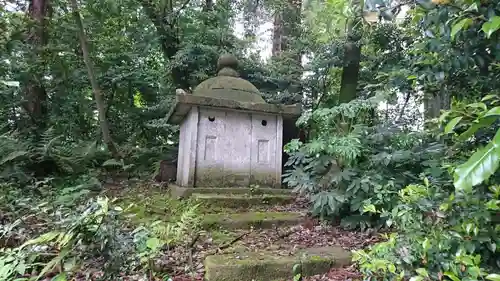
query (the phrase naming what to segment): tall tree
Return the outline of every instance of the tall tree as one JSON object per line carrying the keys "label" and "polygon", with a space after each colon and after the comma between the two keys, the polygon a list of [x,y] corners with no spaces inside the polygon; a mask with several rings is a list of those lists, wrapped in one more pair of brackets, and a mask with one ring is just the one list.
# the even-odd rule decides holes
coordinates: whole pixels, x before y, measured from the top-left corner
{"label": "tall tree", "polygon": [[50,15],[50,0],[32,0],[29,2],[28,15],[29,22],[26,37],[26,42],[30,48],[29,56],[32,62],[37,62],[31,70],[27,74],[24,90],[25,94],[25,99],[22,104],[30,118],[30,123],[34,129],[44,129],[47,122],[47,93],[43,83],[44,73],[44,60],[45,48],[48,42],[47,19]]}
{"label": "tall tree", "polygon": [[120,156],[118,151],[112,139],[111,135],[108,121],[106,115],[106,109],[102,92],[98,84],[95,73],[92,61],[89,54],[88,42],[85,30],[83,25],[78,6],[77,0],[71,0],[71,6],[74,19],[77,25],[78,30],[78,34],[80,41],[82,53],[87,70],[92,89],[93,91],[99,118],[100,126],[104,143],[106,144],[109,150],[115,158],[119,158]]}
{"label": "tall tree", "polygon": [[293,43],[298,41],[301,35],[301,24],[302,0],[284,0],[275,7],[274,16],[272,42],[272,55],[274,59],[279,59],[283,64],[287,66],[284,75],[288,76],[290,82],[287,90],[292,94],[301,92],[301,85],[300,83],[303,71],[302,66],[302,55],[301,48]]}
{"label": "tall tree", "polygon": [[339,99],[340,103],[348,102],[356,98],[356,92],[358,83],[360,66],[361,52],[361,47],[360,43],[361,35],[361,28],[363,12],[363,8],[360,0],[350,0],[349,6],[350,16],[347,21],[346,31],[346,40],[344,48],[344,62],[341,79],[341,85]]}

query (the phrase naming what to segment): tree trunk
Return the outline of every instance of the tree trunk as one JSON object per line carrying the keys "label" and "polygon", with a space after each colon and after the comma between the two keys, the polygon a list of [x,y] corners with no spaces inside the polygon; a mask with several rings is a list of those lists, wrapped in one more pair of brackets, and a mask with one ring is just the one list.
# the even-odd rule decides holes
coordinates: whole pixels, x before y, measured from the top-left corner
{"label": "tree trunk", "polygon": [[250,42],[255,43],[256,29],[258,25],[259,19],[259,13],[258,15],[259,6],[263,4],[258,0],[246,0],[245,5],[243,9],[243,17],[244,35],[245,39]]}
{"label": "tree trunk", "polygon": [[[177,19],[178,13],[174,14],[173,5],[172,0],[165,0],[166,4],[162,7],[158,8],[151,0],[140,0],[142,6],[146,14],[152,22],[160,38],[162,52],[166,60],[168,61],[172,60],[179,50],[180,40],[177,33]],[[171,71],[171,78],[176,88],[180,88],[189,91],[190,86],[189,84],[188,77],[189,73],[187,73],[183,70],[178,68],[173,68]],[[211,5],[210,0],[206,4]],[[185,4],[190,3],[187,0]]]}
{"label": "tree trunk", "polygon": [[449,110],[451,103],[451,99],[449,94],[444,87],[441,86],[440,89],[429,90],[428,89],[424,95],[424,117],[425,121],[429,121],[433,119],[438,118],[441,114],[441,110]]}
{"label": "tree trunk", "polygon": [[272,46],[272,56],[275,58],[282,58],[284,62],[288,65],[289,72],[282,74],[289,77],[288,93],[292,94],[296,94],[302,91],[301,83],[300,83],[303,71],[302,66],[302,51],[294,46],[293,45],[294,41],[301,37],[301,32],[300,28],[301,22],[302,0],[287,0],[284,7],[276,10],[274,16]]}
{"label": "tree trunk", "polygon": [[204,11],[206,12],[213,11],[213,7],[214,3],[213,0],[205,0],[205,4],[203,8]]}
{"label": "tree trunk", "polygon": [[279,55],[283,50],[282,43],[283,31],[283,27],[282,12],[280,11],[276,11],[274,17],[273,27],[272,48],[272,56],[275,57]]}
{"label": "tree trunk", "polygon": [[360,67],[361,49],[360,43],[361,35],[359,29],[362,22],[362,8],[359,0],[351,0],[350,5],[354,15],[353,18],[349,19],[347,23],[347,31],[346,42],[344,50],[344,64],[341,79],[341,85],[339,97],[339,103],[346,103],[356,98]]}
{"label": "tree trunk", "polygon": [[104,102],[103,95],[96,79],[94,71],[92,62],[89,55],[88,43],[86,35],[81,18],[78,7],[77,0],[71,0],[72,13],[78,28],[78,32],[83,56],[84,60],[95,99],[98,112],[98,114],[103,140],[106,145],[114,158],[120,158],[120,154],[117,149],[113,141],[111,136],[108,122],[106,116],[106,108]]}
{"label": "tree trunk", "polygon": [[30,124],[35,130],[39,131],[45,129],[47,122],[47,95],[46,90],[42,82],[44,74],[42,63],[36,63],[36,61],[43,61],[44,57],[44,49],[48,42],[47,25],[47,17],[49,17],[50,7],[50,0],[32,0],[29,4],[28,14],[31,21],[30,26],[26,35],[26,42],[32,47],[32,52],[28,55],[32,57],[31,61],[36,65],[28,75],[24,90],[25,94],[25,100],[22,105],[30,117]]}

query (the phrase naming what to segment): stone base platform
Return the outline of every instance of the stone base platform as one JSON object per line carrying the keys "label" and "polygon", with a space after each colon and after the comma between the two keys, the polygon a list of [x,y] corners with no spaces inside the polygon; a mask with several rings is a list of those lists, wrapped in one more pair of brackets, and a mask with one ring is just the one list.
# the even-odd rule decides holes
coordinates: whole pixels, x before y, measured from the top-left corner
{"label": "stone base platform", "polygon": [[252,227],[260,229],[270,229],[274,227],[289,226],[297,225],[304,220],[304,215],[300,213],[290,212],[246,212],[244,213],[214,214],[208,214],[204,216],[202,223],[203,228],[207,230],[210,229],[218,229],[220,228],[228,230],[245,229],[249,229]]}
{"label": "stone base platform", "polygon": [[193,193],[192,197],[197,200],[201,203],[206,207],[213,208],[229,208],[237,210],[246,209],[257,206],[276,205],[283,205],[293,203],[296,197],[292,195],[270,194],[257,195],[239,194],[230,194],[226,195],[222,194],[205,194]]}
{"label": "stone base platform", "polygon": [[254,280],[277,281],[288,280],[292,279],[294,275],[300,273],[303,277],[326,273],[333,267],[342,267],[351,263],[351,253],[339,247],[322,247],[320,248],[312,248],[303,250],[292,256],[281,256],[274,252],[269,252],[265,251],[259,252],[234,253],[230,254],[208,256],[205,260],[205,279],[208,281],[250,281]]}
{"label": "stone base platform", "polygon": [[182,187],[175,185],[169,185],[170,194],[174,199],[186,198],[190,197],[193,193],[202,194],[234,195],[257,195],[261,194],[276,195],[296,195],[293,191],[289,189],[270,188],[264,187],[255,188],[241,187],[222,188],[214,187]]}

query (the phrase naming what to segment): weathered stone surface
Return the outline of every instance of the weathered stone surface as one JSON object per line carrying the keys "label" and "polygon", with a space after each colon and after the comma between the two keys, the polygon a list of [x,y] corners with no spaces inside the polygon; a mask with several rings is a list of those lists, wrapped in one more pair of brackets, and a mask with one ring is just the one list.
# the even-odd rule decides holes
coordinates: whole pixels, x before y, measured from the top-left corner
{"label": "weathered stone surface", "polygon": [[238,229],[246,229],[252,227],[266,229],[276,226],[289,226],[298,224],[303,220],[303,216],[301,213],[289,212],[249,212],[245,213],[223,214],[209,214],[204,216],[202,224],[203,228],[208,229],[222,228],[231,230]]}
{"label": "weathered stone surface", "polygon": [[307,249],[299,252],[293,256],[279,256],[274,252],[254,252],[217,255],[208,256],[205,260],[205,280],[210,281],[281,281],[293,278],[293,268],[295,264],[300,264],[302,276],[310,276],[325,273],[332,267],[339,267],[347,265],[351,263],[351,256],[349,252],[339,247],[324,247]]}
{"label": "weathered stone surface", "polygon": [[217,77],[213,77],[206,80],[201,83],[194,89],[193,94],[195,96],[205,96],[238,101],[245,102],[265,103],[258,89],[250,82],[241,78],[236,70],[238,67],[238,61],[236,57],[230,54],[224,54],[219,57],[217,65]]}
{"label": "weathered stone surface", "polygon": [[291,195],[271,194],[265,194],[260,196],[256,195],[233,195],[211,194],[205,194],[193,193],[192,197],[200,201],[204,206],[209,207],[220,207],[224,208],[245,209],[253,206],[264,205],[277,205],[291,203],[294,201],[295,197]]}
{"label": "weathered stone surface", "polygon": [[283,120],[287,118],[295,118],[301,114],[301,104],[287,105],[268,104],[262,97],[258,89],[248,81],[240,78],[236,70],[238,63],[236,58],[232,54],[221,55],[218,64],[218,76],[206,80],[197,86],[191,95],[183,91],[178,91],[175,102],[167,116],[169,123],[181,125],[180,131],[178,159],[177,185],[188,187],[210,187],[217,185],[226,187],[259,185],[279,188],[281,185],[283,135]]}
{"label": "weathered stone surface", "polygon": [[177,94],[175,102],[171,108],[169,113],[167,114],[168,122],[174,124],[179,124],[184,118],[193,106],[202,106],[226,109],[234,109],[254,112],[274,114],[278,114],[283,116],[283,118],[293,118],[299,116],[301,112],[301,108],[300,104],[290,105],[268,104],[268,103],[240,101],[204,96],[198,96],[187,94]]}
{"label": "weathered stone surface", "polygon": [[221,188],[217,187],[209,188],[197,187],[193,188],[187,187],[182,187],[175,185],[169,185],[170,191],[171,196],[176,199],[182,198],[186,198],[190,197],[193,193],[206,194],[212,194],[233,195],[237,194],[242,195],[260,195],[264,194],[293,195],[293,191],[290,189],[268,188],[261,187],[259,188],[234,187],[230,188]]}

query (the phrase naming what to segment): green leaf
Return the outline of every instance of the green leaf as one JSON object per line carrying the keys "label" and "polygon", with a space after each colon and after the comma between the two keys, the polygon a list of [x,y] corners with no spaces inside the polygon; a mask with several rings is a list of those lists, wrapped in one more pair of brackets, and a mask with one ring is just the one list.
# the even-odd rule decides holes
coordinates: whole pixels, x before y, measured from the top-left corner
{"label": "green leaf", "polygon": [[424,277],[420,276],[414,276],[412,277],[411,277],[409,281],[420,281],[424,280]]}
{"label": "green leaf", "polygon": [[460,280],[454,273],[450,272],[445,272],[443,275],[448,277],[449,278],[454,281],[460,281]]}
{"label": "green leaf", "polygon": [[122,165],[124,164],[119,161],[115,159],[110,159],[106,161],[101,165],[105,167],[110,166],[124,166]]}
{"label": "green leaf", "polygon": [[50,280],[52,281],[67,281],[67,274],[65,273],[61,273],[57,275]]}
{"label": "green leaf", "polygon": [[48,262],[38,275],[37,279],[39,279],[43,276],[48,272],[50,271],[57,265],[68,255],[70,251],[68,251],[70,250],[65,248],[60,251],[59,255],[54,258],[49,262]]}
{"label": "green leaf", "polygon": [[426,269],[424,268],[419,268],[415,270],[417,271],[416,272],[421,276],[425,277],[429,277],[429,275]]}
{"label": "green leaf", "polygon": [[448,134],[453,131],[456,125],[461,121],[462,117],[460,116],[458,117],[456,117],[449,122],[446,126],[443,133]]}
{"label": "green leaf", "polygon": [[24,275],[26,271],[26,265],[23,260],[20,260],[19,263],[16,268],[17,273],[21,274],[19,275]]}
{"label": "green leaf", "polygon": [[500,28],[500,18],[499,16],[495,16],[491,18],[490,18],[488,22],[485,22],[482,26],[481,30],[486,33],[486,37],[489,38],[490,38],[491,35]]}
{"label": "green leaf", "polygon": [[60,232],[54,231],[52,231],[44,234],[34,239],[28,241],[23,244],[20,248],[24,248],[25,246],[43,243],[46,243],[53,240],[60,235]]}
{"label": "green leaf", "polygon": [[478,7],[477,3],[474,3],[470,5],[465,11],[478,11]]}
{"label": "green leaf", "polygon": [[425,252],[429,250],[430,248],[430,240],[427,238],[426,237],[422,244],[423,249]]}
{"label": "green leaf", "polygon": [[493,107],[495,108],[491,108],[488,112],[485,113],[483,117],[496,116],[500,116],[500,107]]}
{"label": "green leaf", "polygon": [[153,238],[149,238],[146,242],[147,247],[152,250],[156,250],[158,248],[162,246],[162,243],[158,238],[154,237]]}
{"label": "green leaf", "polygon": [[465,141],[469,139],[471,137],[480,129],[484,127],[488,127],[489,126],[495,122],[496,118],[492,117],[487,117],[489,118],[481,118],[477,123],[473,123],[466,131],[459,136],[459,141]]}
{"label": "green leaf", "polygon": [[20,85],[21,84],[17,81],[10,81],[0,80],[0,83],[5,85],[9,87],[19,87]]}
{"label": "green leaf", "polygon": [[375,205],[371,204],[367,205],[366,204],[363,208],[363,213],[369,212],[372,213],[377,213],[377,211]]}
{"label": "green leaf", "polygon": [[16,151],[12,152],[2,159],[1,158],[0,165],[3,165],[18,158],[22,157],[28,154],[28,152],[26,151]]}
{"label": "green leaf", "polygon": [[468,18],[465,18],[454,24],[451,30],[451,37],[453,40],[455,36],[460,30],[465,29],[472,23],[472,19]]}
{"label": "green leaf", "polygon": [[469,158],[467,162],[460,165],[454,170],[454,185],[456,189],[470,191],[472,187],[483,182],[483,181],[487,179],[497,170],[500,159],[500,130],[498,130],[492,141],[485,147],[477,151]]}
{"label": "green leaf", "polygon": [[487,95],[480,100],[482,101],[486,101],[494,98],[498,98],[497,95],[493,94],[488,94],[490,95]]}
{"label": "green leaf", "polygon": [[480,108],[484,110],[488,109],[487,108],[486,104],[485,104],[481,102],[477,103],[472,103],[467,105],[467,107]]}
{"label": "green leaf", "polygon": [[496,281],[500,281],[500,275],[498,274],[490,274],[486,276],[486,279],[489,280]]}

